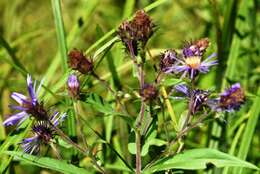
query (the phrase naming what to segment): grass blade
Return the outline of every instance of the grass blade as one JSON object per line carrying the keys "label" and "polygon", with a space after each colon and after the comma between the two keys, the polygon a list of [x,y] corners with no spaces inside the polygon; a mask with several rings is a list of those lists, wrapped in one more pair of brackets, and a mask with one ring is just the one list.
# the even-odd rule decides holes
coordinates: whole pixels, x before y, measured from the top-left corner
{"label": "grass blade", "polygon": [[[255,131],[259,116],[260,112],[260,92],[260,88],[258,88],[257,95],[254,101],[253,105],[250,110],[248,114],[249,114],[249,118],[243,135],[240,148],[239,147],[238,155],[237,155],[240,159],[245,160],[249,151],[250,145],[254,135],[254,131]],[[238,174],[242,174],[243,173],[243,169],[241,168],[236,168],[234,171],[234,173]]]}
{"label": "grass blade", "polygon": [[66,72],[68,70],[67,61],[67,46],[64,27],[62,16],[60,0],[52,0],[52,5],[54,17],[55,24],[57,35],[57,39],[60,52],[62,63],[63,72]]}

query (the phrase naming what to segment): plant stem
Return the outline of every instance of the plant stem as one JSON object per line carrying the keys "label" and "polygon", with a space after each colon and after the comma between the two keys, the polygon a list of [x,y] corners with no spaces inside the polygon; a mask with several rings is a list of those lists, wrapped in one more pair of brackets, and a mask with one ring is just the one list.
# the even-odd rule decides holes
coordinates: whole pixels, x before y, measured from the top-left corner
{"label": "plant stem", "polygon": [[[71,140],[62,130],[55,126],[50,122],[50,123],[58,134],[67,142],[70,144],[76,149],[83,154],[87,155],[87,156],[89,155],[88,151],[89,153],[88,149],[85,149],[80,146],[76,143]],[[92,154],[89,156],[91,156],[92,162],[97,168],[100,172],[104,174],[106,173],[102,167],[98,164],[95,158],[95,156],[94,158]]]}
{"label": "plant stem", "polygon": [[[141,152],[142,143],[141,142],[141,134],[140,132],[144,116],[145,110],[145,102],[143,98],[141,100],[140,117],[140,118],[136,125],[136,133],[135,131],[136,136],[134,137],[136,137],[135,142],[136,140],[136,174],[141,174],[142,165]],[[133,62],[136,67],[138,72],[139,86],[141,90],[143,89],[144,85],[144,77],[143,66],[143,62],[139,63],[138,64],[137,59],[134,53],[134,50],[131,43],[128,43],[129,53],[130,51],[130,57],[131,57]]]}
{"label": "plant stem", "polygon": [[136,130],[136,174],[141,174],[141,138],[140,129]]}
{"label": "plant stem", "polygon": [[75,115],[77,126],[78,126],[80,127],[79,132],[80,135],[84,145],[87,150],[88,148],[89,147],[87,142],[85,138],[84,139],[84,135],[82,131],[83,130],[79,120],[79,108],[78,110],[79,105],[79,101],[73,101],[73,104]]}

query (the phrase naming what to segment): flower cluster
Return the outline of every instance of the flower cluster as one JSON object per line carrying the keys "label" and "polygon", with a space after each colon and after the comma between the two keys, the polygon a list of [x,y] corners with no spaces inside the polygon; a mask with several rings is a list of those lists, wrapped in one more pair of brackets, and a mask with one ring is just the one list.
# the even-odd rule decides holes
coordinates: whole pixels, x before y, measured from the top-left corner
{"label": "flower cluster", "polygon": [[[237,84],[234,84],[229,88],[224,91],[224,92],[219,94],[217,98],[209,98],[210,94],[210,92],[206,90],[196,89],[190,89],[187,85],[181,84],[175,86],[175,90],[185,95],[185,96],[189,102],[189,106],[191,111],[191,114],[195,114],[198,111],[204,106],[206,106],[210,108],[214,111],[221,112],[230,112],[239,110],[242,104],[244,104],[245,100],[245,96],[244,92],[239,83],[235,83]],[[181,98],[183,97],[179,97],[177,98]]]}
{"label": "flower cluster", "polygon": [[33,137],[24,139],[20,144],[26,153],[36,154],[40,151],[40,147],[42,144],[46,145],[50,143],[54,136],[55,132],[54,128],[58,126],[59,122],[65,118],[66,114],[59,114],[59,112],[55,112],[50,118],[48,111],[44,107],[43,103],[39,101],[38,95],[40,91],[43,82],[42,80],[36,91],[36,80],[33,85],[32,77],[29,74],[27,77],[27,87],[29,95],[30,96],[26,96],[20,93],[14,92],[10,96],[20,105],[18,106],[12,105],[10,106],[12,109],[20,111],[6,119],[3,123],[4,126],[11,126],[15,125],[20,126],[27,118],[31,117],[35,119],[36,123],[33,125],[32,130],[35,135]]}
{"label": "flower cluster", "polygon": [[173,50],[167,50],[161,55],[160,64],[159,64],[161,72],[167,73],[173,73],[177,75],[182,73],[181,78],[187,75],[191,80],[193,84],[189,87],[188,85],[180,84],[175,86],[174,89],[178,92],[182,93],[189,102],[189,109],[191,114],[193,115],[197,112],[200,111],[203,106],[210,108],[214,111],[221,112],[225,111],[230,112],[230,111],[239,110],[241,105],[245,102],[245,96],[244,92],[239,83],[233,85],[222,93],[219,94],[217,98],[210,98],[211,93],[207,90],[198,89],[193,86],[194,85],[195,77],[200,73],[205,73],[209,72],[210,67],[217,64],[217,60],[210,60],[217,55],[214,53],[204,60],[202,59],[205,52],[209,45],[209,41],[206,37],[193,42],[187,43],[182,49],[180,54]]}

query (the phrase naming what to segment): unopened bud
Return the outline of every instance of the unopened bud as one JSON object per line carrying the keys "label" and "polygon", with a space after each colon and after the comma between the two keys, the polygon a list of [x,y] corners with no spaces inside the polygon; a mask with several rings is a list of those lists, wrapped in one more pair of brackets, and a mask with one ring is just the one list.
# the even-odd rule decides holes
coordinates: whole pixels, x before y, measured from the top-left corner
{"label": "unopened bud", "polygon": [[78,99],[79,98],[80,90],[80,83],[76,75],[72,74],[68,77],[68,88],[69,96],[70,96],[75,99]]}

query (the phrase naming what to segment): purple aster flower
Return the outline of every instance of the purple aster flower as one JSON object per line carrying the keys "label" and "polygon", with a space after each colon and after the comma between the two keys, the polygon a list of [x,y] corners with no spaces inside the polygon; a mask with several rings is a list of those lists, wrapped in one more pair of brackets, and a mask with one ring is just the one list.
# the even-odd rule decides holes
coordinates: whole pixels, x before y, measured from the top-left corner
{"label": "purple aster flower", "polygon": [[36,124],[32,127],[32,131],[34,134],[34,136],[32,137],[23,139],[21,143],[20,143],[25,153],[33,154],[37,154],[40,152],[41,146],[45,146],[49,144],[53,139],[56,133],[54,127],[57,127],[60,121],[61,122],[62,122],[66,116],[66,114],[59,115],[58,111],[57,113],[56,111],[51,118],[51,125],[49,121],[37,121]]}
{"label": "purple aster flower", "polygon": [[204,38],[194,42],[195,43],[190,43],[185,46],[184,47],[182,51],[182,55],[178,56],[173,56],[173,59],[177,60],[176,61],[176,63],[172,64],[173,65],[167,68],[167,73],[172,73],[172,72],[177,74],[182,73],[182,77],[181,78],[185,77],[187,75],[192,79],[193,79],[197,76],[199,72],[204,73],[205,73],[209,72],[209,68],[212,66],[217,64],[217,60],[210,60],[215,57],[216,57],[216,54],[214,53],[204,60],[203,61],[202,57],[205,51],[209,44],[208,38]]}
{"label": "purple aster flower", "polygon": [[33,85],[32,79],[30,75],[27,75],[27,87],[29,95],[30,96],[26,96],[22,94],[15,92],[12,93],[11,96],[19,105],[17,106],[11,105],[10,107],[13,109],[20,111],[20,112],[10,116],[10,117],[6,119],[3,123],[4,126],[11,126],[17,124],[19,125],[24,121],[31,115],[37,119],[38,120],[44,120],[48,119],[47,115],[47,111],[43,108],[43,104],[38,102],[38,97],[37,97],[41,88],[43,81],[44,80],[42,80],[36,91],[36,80]]}
{"label": "purple aster flower", "polygon": [[208,101],[210,102],[209,104],[212,108],[212,109],[221,112],[219,111],[224,111],[231,112],[237,110],[239,110],[241,106],[245,101],[245,95],[244,91],[239,83],[235,83],[237,84],[234,84],[229,88],[219,95],[219,98]]}
{"label": "purple aster flower", "polygon": [[188,97],[189,102],[189,106],[191,110],[191,113],[194,114],[198,111],[199,111],[202,106],[205,105],[208,99],[209,93],[208,91],[197,89],[192,90],[185,85],[184,84],[180,84],[175,86],[175,90],[179,92],[184,94],[187,99]]}
{"label": "purple aster flower", "polygon": [[72,74],[70,75],[69,75],[67,84],[68,86],[69,97],[70,95],[71,97],[76,99],[79,98],[80,90],[80,83],[76,75]]}
{"label": "purple aster flower", "polygon": [[215,57],[216,57],[216,54],[214,53],[207,58],[208,59],[202,60],[202,57],[198,56],[184,57],[181,59],[177,59],[178,63],[172,67],[171,71],[177,73],[183,73],[182,76],[183,77],[187,75],[188,74],[191,79],[193,79],[197,76],[199,72],[204,73],[205,73],[209,72],[209,68],[214,65],[217,65],[217,60],[210,60]]}

